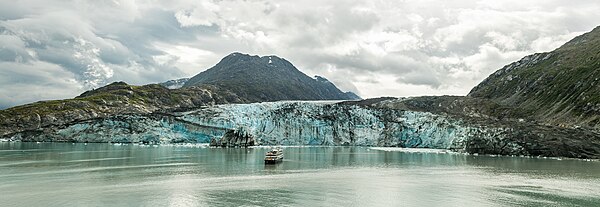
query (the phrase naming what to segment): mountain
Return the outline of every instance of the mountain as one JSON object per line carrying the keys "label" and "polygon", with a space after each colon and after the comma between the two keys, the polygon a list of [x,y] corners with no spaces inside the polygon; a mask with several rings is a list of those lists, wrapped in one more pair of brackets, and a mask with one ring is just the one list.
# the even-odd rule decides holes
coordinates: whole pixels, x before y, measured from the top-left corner
{"label": "mountain", "polygon": [[162,86],[163,86],[170,89],[177,89],[183,87],[183,85],[190,79],[188,78],[180,78],[182,79],[171,80],[164,82],[158,84]]}
{"label": "mountain", "polygon": [[539,53],[527,56],[518,61],[505,66],[491,75],[477,86],[471,90],[468,96],[473,97],[489,99],[508,106],[520,108],[525,112],[524,116],[548,124],[571,127],[588,127],[596,129],[600,128],[600,26],[590,32],[577,37],[568,42],[554,51],[545,53]]}
{"label": "mountain", "polygon": [[189,87],[203,85],[212,85],[225,90],[230,91],[253,102],[268,101],[291,100],[350,100],[361,99],[357,95],[350,92],[345,93],[338,89],[333,83],[322,77],[311,78],[300,71],[288,61],[282,58],[275,56],[265,56],[261,57],[238,53],[232,53],[224,58],[213,67],[193,77],[185,83],[183,87]]}

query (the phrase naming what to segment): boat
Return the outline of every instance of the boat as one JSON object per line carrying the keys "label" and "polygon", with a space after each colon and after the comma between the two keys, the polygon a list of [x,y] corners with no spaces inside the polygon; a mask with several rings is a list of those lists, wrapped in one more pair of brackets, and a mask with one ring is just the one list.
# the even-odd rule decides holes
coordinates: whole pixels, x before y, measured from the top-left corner
{"label": "boat", "polygon": [[267,164],[275,164],[283,161],[283,150],[280,148],[275,148],[277,149],[273,149],[267,152],[264,159],[266,165]]}

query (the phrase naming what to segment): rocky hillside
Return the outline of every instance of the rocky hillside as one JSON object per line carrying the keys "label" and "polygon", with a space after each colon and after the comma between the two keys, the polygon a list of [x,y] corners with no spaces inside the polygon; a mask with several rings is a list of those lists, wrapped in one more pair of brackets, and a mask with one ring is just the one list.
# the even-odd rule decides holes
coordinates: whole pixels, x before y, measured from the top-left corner
{"label": "rocky hillside", "polygon": [[191,78],[183,87],[189,87],[203,85],[211,85],[234,92],[240,96],[255,102],[262,101],[295,100],[350,100],[361,99],[357,95],[350,92],[345,93],[339,90],[333,83],[322,77],[311,78],[300,71],[287,60],[274,56],[265,56],[261,57],[238,53],[233,53],[223,58],[217,65]]}
{"label": "rocky hillside", "polygon": [[132,86],[120,81],[95,90],[88,91],[73,99],[49,101],[43,101],[15,107],[0,111],[0,136],[10,135],[16,132],[70,124],[86,120],[126,114],[148,114],[158,112],[168,112],[191,109],[209,105],[229,103],[242,103],[247,101],[230,92],[207,86],[171,90],[156,84],[141,86]]}
{"label": "rocky hillside", "polygon": [[552,52],[533,54],[506,66],[491,75],[471,91],[467,96],[481,98],[490,99],[506,106],[521,108],[524,116],[552,125],[573,128],[583,127],[598,130],[600,126],[600,26],[592,31],[577,37]]}

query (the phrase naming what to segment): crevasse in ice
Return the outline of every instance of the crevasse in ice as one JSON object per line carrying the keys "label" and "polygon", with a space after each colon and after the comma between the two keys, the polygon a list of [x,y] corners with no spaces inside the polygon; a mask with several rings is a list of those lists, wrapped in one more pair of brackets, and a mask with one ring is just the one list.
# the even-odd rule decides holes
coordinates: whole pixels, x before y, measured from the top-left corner
{"label": "crevasse in ice", "polygon": [[441,148],[453,148],[461,143],[470,129],[466,127],[461,127],[460,121],[451,121],[433,114],[424,112],[385,110],[381,109],[371,109],[358,106],[334,104],[330,102],[272,102],[268,103],[221,105],[200,110],[186,113],[180,119],[206,126],[227,128],[255,138],[258,144],[267,145],[348,145],[373,146],[391,146]]}
{"label": "crevasse in ice", "polygon": [[233,132],[238,136],[252,137],[257,145],[340,145],[363,146],[390,146],[447,149],[460,149],[465,147],[465,142],[474,137],[486,136],[486,134],[501,133],[503,129],[484,129],[467,125],[460,120],[427,112],[393,110],[341,104],[330,102],[311,102],[289,101],[246,104],[217,105],[197,110],[171,115],[126,115],[79,123],[59,130],[53,135],[43,135],[50,139],[71,139],[75,141],[106,142],[160,142],[164,143],[183,142],[206,143],[212,141],[221,141],[228,131]]}

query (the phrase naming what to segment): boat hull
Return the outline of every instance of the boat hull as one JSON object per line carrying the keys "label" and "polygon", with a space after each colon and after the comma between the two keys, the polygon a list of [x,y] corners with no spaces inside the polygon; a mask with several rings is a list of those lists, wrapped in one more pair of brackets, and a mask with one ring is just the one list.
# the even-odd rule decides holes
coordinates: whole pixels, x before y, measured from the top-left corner
{"label": "boat hull", "polygon": [[282,162],[282,160],[265,160],[265,164],[276,164]]}
{"label": "boat hull", "polygon": [[274,164],[279,163],[283,161],[283,157],[281,156],[282,157],[270,158],[272,157],[265,158],[264,162],[266,163],[264,164]]}

